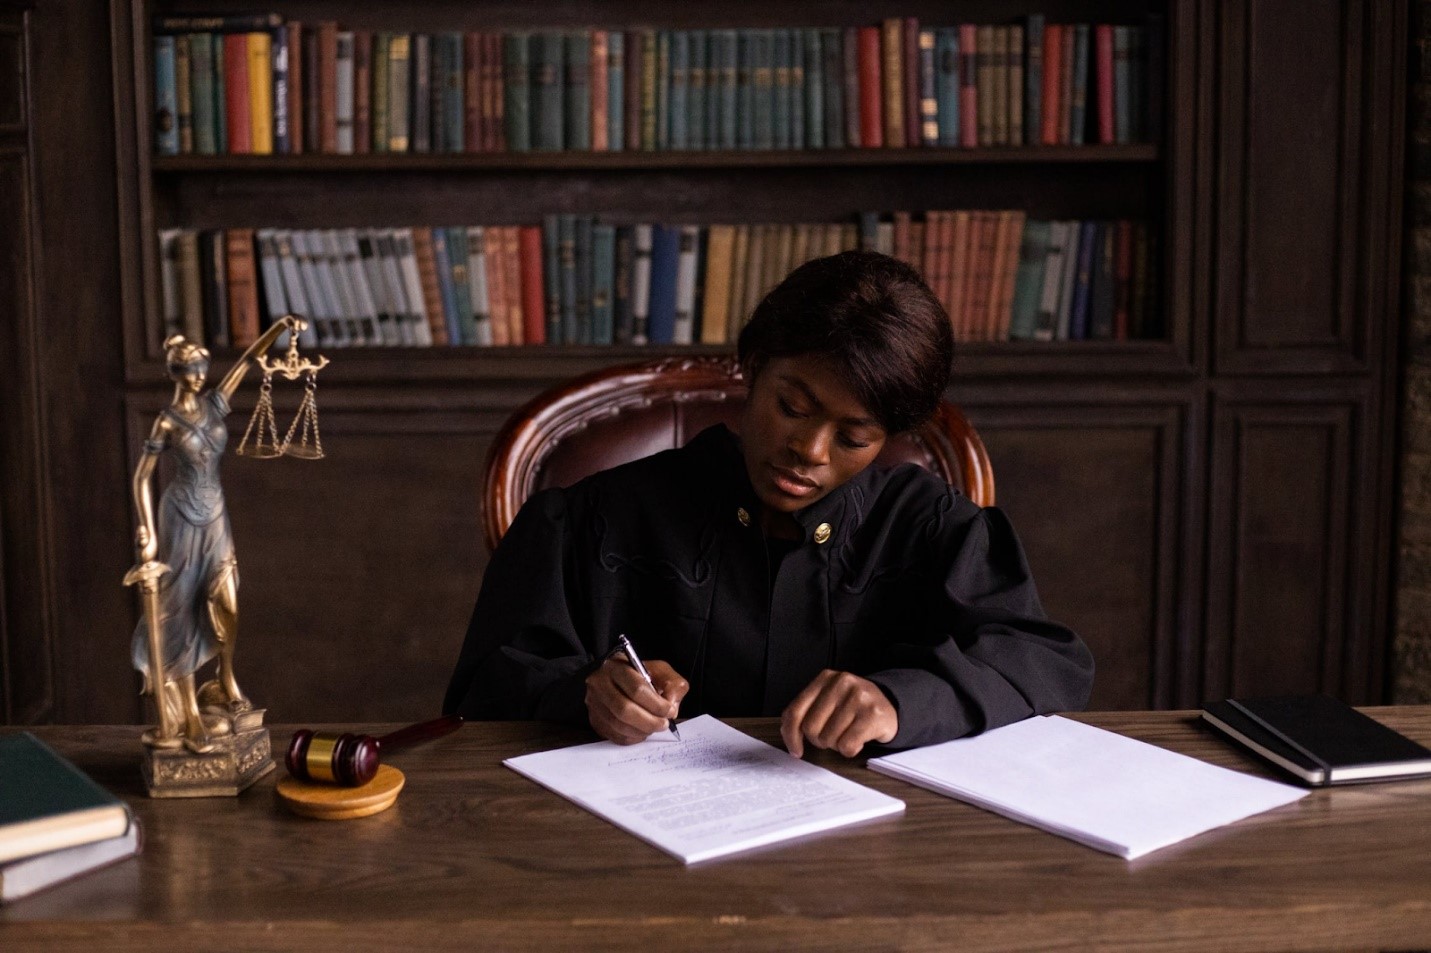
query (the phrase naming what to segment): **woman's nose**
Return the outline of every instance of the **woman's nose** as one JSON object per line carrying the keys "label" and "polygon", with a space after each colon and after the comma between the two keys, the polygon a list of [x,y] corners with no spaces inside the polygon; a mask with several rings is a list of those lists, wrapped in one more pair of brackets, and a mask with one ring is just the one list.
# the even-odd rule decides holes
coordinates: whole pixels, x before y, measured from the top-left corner
{"label": "woman's nose", "polygon": [[822,426],[815,426],[795,430],[789,445],[803,463],[810,466],[822,466],[828,463],[829,448],[832,437],[827,428]]}

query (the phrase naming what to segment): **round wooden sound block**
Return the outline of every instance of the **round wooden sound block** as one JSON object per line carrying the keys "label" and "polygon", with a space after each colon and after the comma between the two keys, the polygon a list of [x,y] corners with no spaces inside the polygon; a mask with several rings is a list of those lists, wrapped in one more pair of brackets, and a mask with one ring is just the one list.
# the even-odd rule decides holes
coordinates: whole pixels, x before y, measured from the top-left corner
{"label": "round wooden sound block", "polygon": [[319,819],[338,820],[368,816],[385,810],[394,803],[405,782],[405,777],[398,769],[385,765],[380,765],[374,778],[366,784],[355,787],[346,787],[301,781],[289,776],[277,781],[276,794],[288,808],[300,815]]}

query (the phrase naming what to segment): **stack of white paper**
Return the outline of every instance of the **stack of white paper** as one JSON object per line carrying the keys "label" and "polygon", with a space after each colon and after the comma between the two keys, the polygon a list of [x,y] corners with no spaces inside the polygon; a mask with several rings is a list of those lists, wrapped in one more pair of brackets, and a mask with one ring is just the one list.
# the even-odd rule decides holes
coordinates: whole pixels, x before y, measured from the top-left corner
{"label": "stack of white paper", "polygon": [[873,759],[867,765],[874,770],[973,804],[1101,850],[1131,859],[1217,827],[1300,799],[1308,791],[1235,772],[1098,728],[1056,716],[1040,716],[971,737]]}
{"label": "stack of white paper", "polygon": [[689,864],[823,830],[904,811],[905,803],[797,759],[706,715],[681,723],[679,742],[663,731],[637,745],[624,747],[606,741],[507,759],[503,764]]}

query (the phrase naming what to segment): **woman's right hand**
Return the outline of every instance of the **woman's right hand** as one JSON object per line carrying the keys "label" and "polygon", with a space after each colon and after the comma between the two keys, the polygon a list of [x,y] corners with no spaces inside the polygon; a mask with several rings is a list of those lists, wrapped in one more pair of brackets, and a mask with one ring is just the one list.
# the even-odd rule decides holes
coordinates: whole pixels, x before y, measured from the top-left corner
{"label": "woman's right hand", "polygon": [[140,526],[136,532],[136,546],[140,565],[154,561],[157,557],[157,543],[147,526]]}
{"label": "woman's right hand", "polygon": [[624,745],[638,743],[657,731],[666,731],[668,719],[677,717],[680,703],[689,690],[689,683],[665,662],[656,660],[645,663],[656,689],[652,689],[632,666],[621,657],[614,657],[607,660],[587,677],[585,701],[591,726],[603,738]]}

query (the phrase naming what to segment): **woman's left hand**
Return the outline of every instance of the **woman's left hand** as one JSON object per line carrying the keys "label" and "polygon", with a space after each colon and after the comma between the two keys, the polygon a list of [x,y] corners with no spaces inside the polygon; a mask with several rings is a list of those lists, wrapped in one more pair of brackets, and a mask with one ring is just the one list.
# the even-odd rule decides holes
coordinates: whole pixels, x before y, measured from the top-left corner
{"label": "woman's left hand", "polygon": [[789,753],[798,758],[803,755],[805,741],[818,748],[835,750],[847,757],[855,757],[867,742],[889,742],[898,732],[898,713],[881,689],[869,680],[850,673],[827,669],[821,672],[783,711],[780,732]]}

